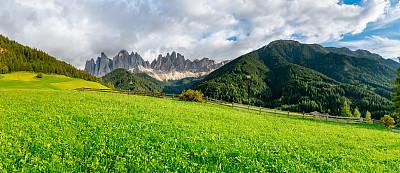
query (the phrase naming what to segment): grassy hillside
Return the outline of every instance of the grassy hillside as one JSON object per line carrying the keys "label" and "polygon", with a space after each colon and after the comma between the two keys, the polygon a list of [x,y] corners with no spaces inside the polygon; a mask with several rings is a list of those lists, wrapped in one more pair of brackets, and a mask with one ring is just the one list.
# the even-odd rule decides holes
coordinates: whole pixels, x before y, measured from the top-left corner
{"label": "grassy hillside", "polygon": [[107,93],[67,91],[9,90],[0,90],[0,154],[0,170],[7,172],[15,171],[38,172],[125,172],[129,171],[134,172],[201,172],[205,171],[226,172],[334,172],[399,172],[400,135],[381,126],[364,124],[356,125],[309,121],[265,114],[253,114],[211,104],[178,101],[167,99]]}
{"label": "grassy hillside", "polygon": [[37,78],[37,73],[23,72],[13,72],[15,73],[4,74],[0,74],[0,89],[30,89],[53,90],[57,90],[74,89],[83,87],[94,88],[101,88],[99,89],[108,88],[98,83],[84,80],[76,78],[72,78],[60,75],[52,75],[44,74],[43,78]]}
{"label": "grassy hillside", "polygon": [[88,73],[82,70],[80,70],[71,65],[66,63],[67,62],[60,61],[44,52],[39,50],[35,48],[31,48],[20,44],[15,41],[10,40],[6,37],[0,35],[0,74],[11,72],[24,71],[41,72],[49,74],[56,74],[63,75],[74,78],[78,78],[90,81],[98,82],[104,85],[110,86],[110,85],[103,83],[100,78],[95,77]]}

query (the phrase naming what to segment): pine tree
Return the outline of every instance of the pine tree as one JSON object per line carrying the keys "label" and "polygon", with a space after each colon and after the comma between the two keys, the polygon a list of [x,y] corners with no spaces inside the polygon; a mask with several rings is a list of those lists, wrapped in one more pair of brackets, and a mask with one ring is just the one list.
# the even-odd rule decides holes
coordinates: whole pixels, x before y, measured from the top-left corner
{"label": "pine tree", "polygon": [[[397,116],[397,119],[400,119],[400,68],[398,69],[397,70],[397,77],[394,82],[395,86],[395,93],[392,94],[393,107],[395,115]],[[398,57],[399,59],[400,61],[400,57]]]}
{"label": "pine tree", "polygon": [[365,113],[365,118],[370,119],[371,119],[371,114],[367,109],[366,115]]}
{"label": "pine tree", "polygon": [[352,117],[352,115],[350,110],[350,106],[348,105],[347,101],[345,101],[341,109],[341,114],[339,114],[343,117]]}
{"label": "pine tree", "polygon": [[361,114],[358,109],[359,108],[355,108],[353,114],[354,117],[361,118]]}

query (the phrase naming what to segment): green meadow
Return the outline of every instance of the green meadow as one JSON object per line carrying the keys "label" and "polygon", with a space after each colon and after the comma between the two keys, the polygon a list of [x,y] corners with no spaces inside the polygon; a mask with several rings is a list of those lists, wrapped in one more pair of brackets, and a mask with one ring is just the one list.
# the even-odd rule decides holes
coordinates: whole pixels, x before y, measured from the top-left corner
{"label": "green meadow", "polygon": [[[381,126],[368,124],[343,124],[297,119],[269,114],[251,113],[209,103],[186,102],[168,99],[110,93],[46,90],[30,90],[0,89],[0,172],[400,172],[400,135]],[[44,79],[60,82],[43,82],[42,86],[52,89],[54,83],[66,82],[46,75]],[[2,75],[3,84],[7,76]]]}
{"label": "green meadow", "polygon": [[37,78],[37,73],[25,72],[14,72],[7,74],[0,74],[0,89],[29,89],[52,90],[59,90],[74,89],[82,87],[95,88],[103,89],[108,88],[101,84],[76,78],[72,78],[61,75],[53,75],[43,74],[43,78]]}

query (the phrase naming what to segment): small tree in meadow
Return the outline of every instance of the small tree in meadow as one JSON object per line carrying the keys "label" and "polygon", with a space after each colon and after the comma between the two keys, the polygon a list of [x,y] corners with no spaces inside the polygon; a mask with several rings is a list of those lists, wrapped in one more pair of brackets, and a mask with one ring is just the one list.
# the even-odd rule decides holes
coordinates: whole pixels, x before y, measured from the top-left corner
{"label": "small tree in meadow", "polygon": [[361,113],[359,112],[358,108],[355,108],[353,114],[354,117],[360,118],[361,117]]}
{"label": "small tree in meadow", "polygon": [[367,111],[365,115],[366,120],[367,119],[371,119],[371,114],[367,109]]}
{"label": "small tree in meadow", "polygon": [[43,73],[41,72],[39,72],[36,77],[39,78],[43,78]]}
{"label": "small tree in meadow", "polygon": [[179,96],[180,100],[185,101],[190,101],[201,102],[203,101],[202,96],[203,98],[203,94],[199,91],[195,90],[188,89],[190,90],[183,91]]}
{"label": "small tree in meadow", "polygon": [[350,110],[350,106],[348,105],[347,101],[345,101],[341,109],[341,114],[339,114],[343,117],[352,117],[352,115]]}
{"label": "small tree in meadow", "polygon": [[105,83],[105,86],[113,90],[115,90],[115,89],[114,85],[110,82],[109,83]]}
{"label": "small tree in meadow", "polygon": [[387,115],[383,115],[385,116],[381,118],[381,121],[385,122],[387,125],[388,126],[390,127],[394,125],[395,121],[394,120],[391,116]]}

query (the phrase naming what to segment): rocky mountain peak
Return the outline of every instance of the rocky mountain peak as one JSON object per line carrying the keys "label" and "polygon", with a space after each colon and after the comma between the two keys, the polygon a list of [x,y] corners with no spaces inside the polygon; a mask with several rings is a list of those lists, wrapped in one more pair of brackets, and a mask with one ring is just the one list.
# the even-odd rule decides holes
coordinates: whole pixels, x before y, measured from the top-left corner
{"label": "rocky mountain peak", "polygon": [[132,52],[129,54],[126,50],[122,50],[111,60],[102,52],[100,58],[99,56],[96,62],[92,59],[86,62],[85,70],[95,76],[101,77],[115,69],[119,68],[123,68],[135,73],[142,72],[148,73],[150,75],[159,79],[179,79],[185,77],[192,77],[207,74],[223,66],[227,61],[216,63],[215,61],[208,58],[204,58],[200,60],[197,59],[193,61],[187,59],[181,54],[174,51],[172,53],[168,53],[164,56],[160,54],[159,56],[150,63],[146,61],[136,52]]}
{"label": "rocky mountain peak", "polygon": [[100,58],[104,59],[102,58],[109,58],[104,54],[106,53],[102,52],[101,53],[101,54]]}
{"label": "rocky mountain peak", "polygon": [[119,57],[125,57],[129,56],[129,53],[125,50],[121,50],[118,54]]}

